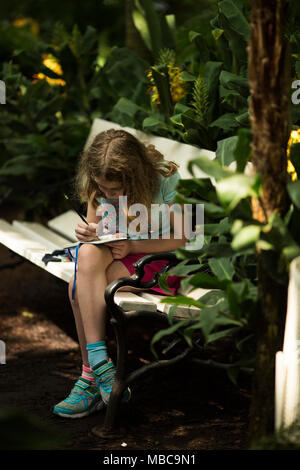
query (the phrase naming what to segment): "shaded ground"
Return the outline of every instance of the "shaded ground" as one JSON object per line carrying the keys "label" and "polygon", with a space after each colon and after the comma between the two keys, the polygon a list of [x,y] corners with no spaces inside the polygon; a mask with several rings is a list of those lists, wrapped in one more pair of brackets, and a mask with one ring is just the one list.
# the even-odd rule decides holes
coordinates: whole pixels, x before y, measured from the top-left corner
{"label": "shaded ground", "polygon": [[[63,436],[60,447],[64,449],[131,449],[158,450],[239,450],[247,448],[247,433],[250,392],[249,383],[245,382],[236,387],[231,384],[224,373],[192,366],[157,372],[153,375],[141,379],[132,386],[133,397],[128,408],[123,410],[121,418],[121,434],[114,439],[103,441],[91,431],[96,426],[100,427],[104,419],[103,411],[89,417],[74,420],[59,418],[52,414],[52,406],[67,395],[80,371],[80,355],[67,294],[67,284],[27,261],[13,268],[7,268],[0,271],[0,339],[6,342],[6,365],[0,365],[0,408],[10,409],[16,407],[34,415]],[[148,349],[144,346],[145,332],[138,324],[130,334],[130,369],[149,358]],[[0,244],[1,264],[20,259]],[[114,343],[112,338],[109,343],[112,357],[114,357]]]}

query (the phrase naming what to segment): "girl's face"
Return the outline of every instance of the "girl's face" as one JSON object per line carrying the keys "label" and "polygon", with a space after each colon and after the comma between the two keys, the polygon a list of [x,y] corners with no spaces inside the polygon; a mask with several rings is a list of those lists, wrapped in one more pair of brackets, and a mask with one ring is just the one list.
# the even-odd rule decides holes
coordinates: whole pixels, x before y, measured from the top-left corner
{"label": "girl's face", "polygon": [[98,177],[94,179],[100,190],[104,193],[106,198],[108,199],[113,198],[118,198],[118,197],[123,195],[124,189],[123,191],[122,183],[114,181],[108,181],[102,178]]}

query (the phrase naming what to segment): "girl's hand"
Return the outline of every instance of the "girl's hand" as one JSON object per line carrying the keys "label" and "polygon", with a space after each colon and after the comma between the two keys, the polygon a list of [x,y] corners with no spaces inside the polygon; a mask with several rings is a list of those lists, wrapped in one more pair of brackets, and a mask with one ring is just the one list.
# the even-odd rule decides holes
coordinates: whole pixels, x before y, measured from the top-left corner
{"label": "girl's hand", "polygon": [[96,231],[97,227],[98,224],[94,223],[89,223],[88,225],[83,222],[79,222],[75,229],[75,233],[76,237],[79,241],[88,242],[92,241],[98,238],[97,235]]}
{"label": "girl's hand", "polygon": [[129,240],[125,240],[121,241],[117,241],[108,243],[105,243],[105,246],[109,246],[110,248],[112,253],[113,259],[121,259],[130,254],[131,250],[131,241]]}

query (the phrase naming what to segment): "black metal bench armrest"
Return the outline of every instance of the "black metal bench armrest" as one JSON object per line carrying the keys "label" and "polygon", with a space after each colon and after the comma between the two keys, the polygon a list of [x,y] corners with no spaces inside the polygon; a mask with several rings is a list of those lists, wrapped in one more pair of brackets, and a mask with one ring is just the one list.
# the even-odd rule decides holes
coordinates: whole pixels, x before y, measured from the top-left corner
{"label": "black metal bench armrest", "polygon": [[[135,272],[134,274],[128,277],[124,277],[113,281],[106,287],[105,294],[105,300],[107,305],[111,311],[119,308],[114,301],[114,296],[118,289],[124,286],[141,288],[145,288],[145,289],[153,287],[157,284],[158,277],[168,271],[172,267],[176,265],[179,261],[176,257],[174,253],[168,252],[160,252],[158,253],[150,254],[145,256],[134,263],[133,265]],[[154,261],[158,261],[159,260],[165,260],[169,262],[163,267],[161,271],[156,273],[153,278],[153,279],[147,282],[142,282],[141,280],[143,277],[145,272],[144,269],[146,265]]]}

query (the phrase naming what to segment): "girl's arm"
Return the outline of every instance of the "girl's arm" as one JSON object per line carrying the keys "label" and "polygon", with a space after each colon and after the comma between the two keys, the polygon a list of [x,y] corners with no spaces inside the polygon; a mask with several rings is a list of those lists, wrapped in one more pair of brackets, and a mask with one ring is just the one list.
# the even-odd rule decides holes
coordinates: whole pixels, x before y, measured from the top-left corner
{"label": "girl's arm", "polygon": [[98,224],[101,218],[101,216],[97,216],[96,213],[97,210],[93,205],[91,201],[93,200],[95,192],[91,196],[91,197],[88,202],[87,210],[87,214],[86,218],[87,222],[91,223],[95,223]]}
{"label": "girl's arm", "polygon": [[92,204],[93,194],[88,202],[87,213],[86,219],[89,225],[88,225],[83,222],[78,223],[75,229],[75,235],[78,240],[82,242],[88,242],[97,239],[97,235],[96,230],[101,217],[96,216],[96,208]]}
{"label": "girl's arm", "polygon": [[[170,222],[173,229],[173,233],[170,233],[170,239],[150,239],[135,241],[130,241],[130,253],[134,254],[137,253],[152,253],[166,251],[171,251],[175,250],[180,247],[185,245],[189,240],[185,237],[184,232],[184,218],[182,215],[181,227],[181,231],[182,237],[179,239],[174,237],[175,227],[174,212],[170,210]],[[174,203],[168,203],[169,207]],[[183,210],[182,213],[183,216]]]}

